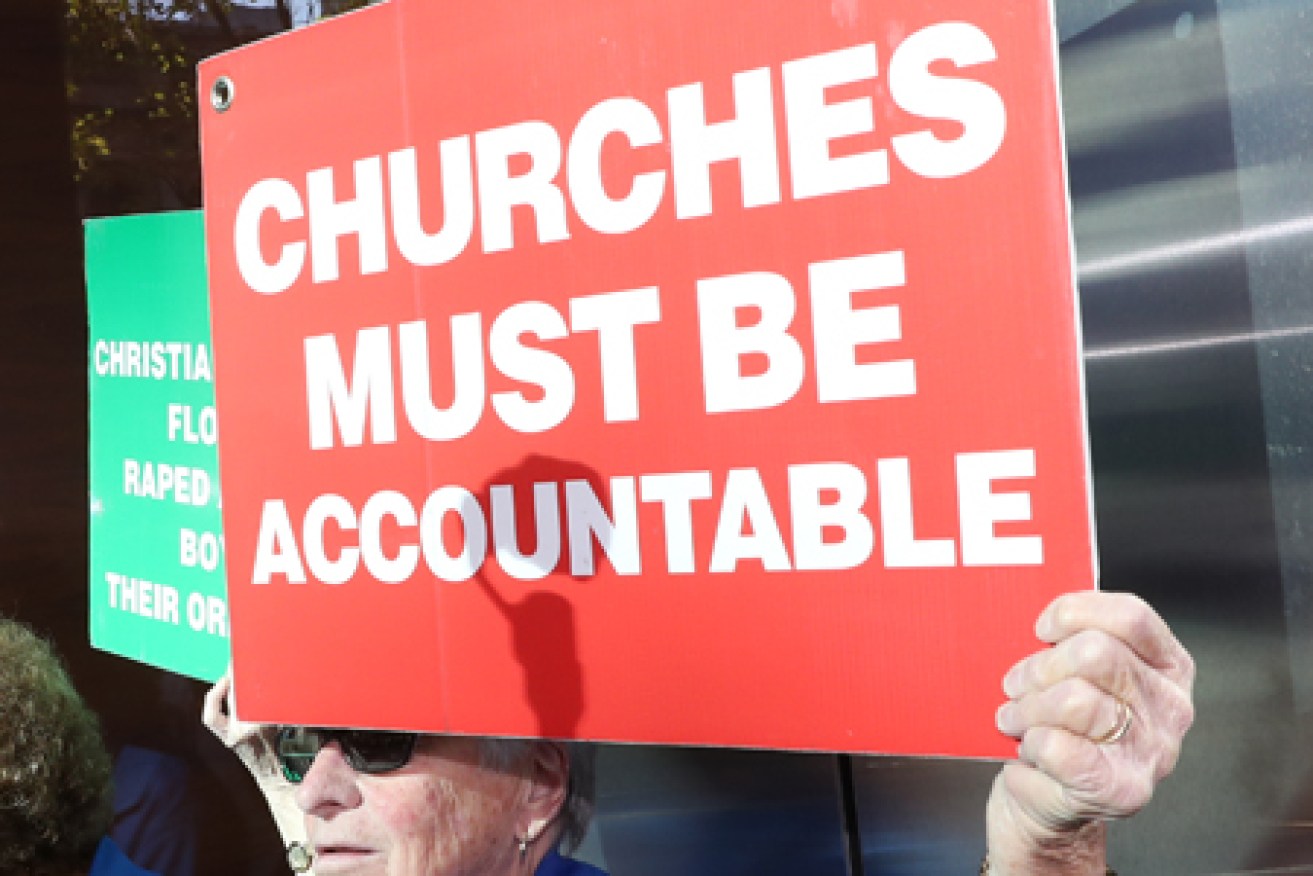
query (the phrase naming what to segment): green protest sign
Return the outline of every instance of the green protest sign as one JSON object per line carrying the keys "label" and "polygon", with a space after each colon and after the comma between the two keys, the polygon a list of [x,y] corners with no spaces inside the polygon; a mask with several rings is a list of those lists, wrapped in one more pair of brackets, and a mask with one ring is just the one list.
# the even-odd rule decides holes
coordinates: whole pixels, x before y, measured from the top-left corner
{"label": "green protest sign", "polygon": [[90,636],[94,647],[203,680],[215,680],[229,664],[229,646],[203,224],[202,213],[194,211],[90,220],[85,229],[89,325],[90,543]]}

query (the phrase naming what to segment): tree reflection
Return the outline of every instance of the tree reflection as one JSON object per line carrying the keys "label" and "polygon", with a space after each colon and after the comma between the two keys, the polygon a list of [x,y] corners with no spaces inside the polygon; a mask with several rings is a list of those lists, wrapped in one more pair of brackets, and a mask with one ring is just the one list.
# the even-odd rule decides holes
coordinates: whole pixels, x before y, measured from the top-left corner
{"label": "tree reflection", "polygon": [[66,79],[70,110],[71,154],[82,216],[108,215],[199,207],[201,202],[200,166],[197,131],[196,63],[201,59],[295,26],[371,4],[368,0],[65,0],[66,48]]}

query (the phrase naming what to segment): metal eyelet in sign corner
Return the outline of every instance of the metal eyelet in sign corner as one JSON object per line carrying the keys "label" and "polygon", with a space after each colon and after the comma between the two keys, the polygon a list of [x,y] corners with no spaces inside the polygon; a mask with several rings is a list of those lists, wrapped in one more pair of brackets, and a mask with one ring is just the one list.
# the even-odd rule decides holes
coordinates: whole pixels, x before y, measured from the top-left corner
{"label": "metal eyelet in sign corner", "polygon": [[222,113],[226,111],[232,106],[235,96],[235,85],[229,76],[219,76],[212,84],[210,95],[211,104],[215,111]]}

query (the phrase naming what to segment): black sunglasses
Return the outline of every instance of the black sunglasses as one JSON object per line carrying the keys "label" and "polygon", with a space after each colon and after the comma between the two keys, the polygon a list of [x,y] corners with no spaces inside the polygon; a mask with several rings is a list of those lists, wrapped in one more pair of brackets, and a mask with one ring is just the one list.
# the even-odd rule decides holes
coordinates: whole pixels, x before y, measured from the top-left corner
{"label": "black sunglasses", "polygon": [[403,767],[411,758],[418,738],[417,733],[288,726],[278,729],[274,746],[284,776],[291,783],[300,783],[309,771],[319,750],[331,742],[337,741],[348,764],[358,772],[370,774],[386,773]]}

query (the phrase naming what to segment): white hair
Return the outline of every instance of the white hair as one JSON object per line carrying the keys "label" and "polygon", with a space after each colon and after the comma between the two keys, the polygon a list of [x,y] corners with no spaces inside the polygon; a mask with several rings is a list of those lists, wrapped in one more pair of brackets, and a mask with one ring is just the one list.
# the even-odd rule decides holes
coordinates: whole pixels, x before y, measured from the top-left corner
{"label": "white hair", "polygon": [[[586,833],[594,811],[595,777],[595,749],[592,743],[580,742],[564,742],[568,763],[568,782],[566,798],[558,814],[561,825],[560,845],[567,854],[578,848]],[[480,739],[480,760],[483,765],[495,769],[513,769],[529,757],[538,740],[484,737]]]}

